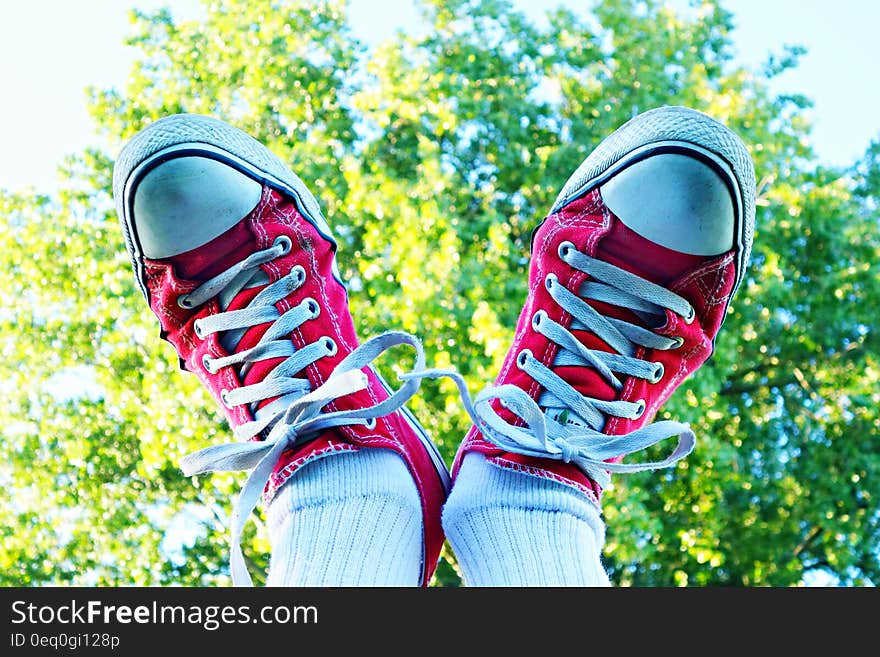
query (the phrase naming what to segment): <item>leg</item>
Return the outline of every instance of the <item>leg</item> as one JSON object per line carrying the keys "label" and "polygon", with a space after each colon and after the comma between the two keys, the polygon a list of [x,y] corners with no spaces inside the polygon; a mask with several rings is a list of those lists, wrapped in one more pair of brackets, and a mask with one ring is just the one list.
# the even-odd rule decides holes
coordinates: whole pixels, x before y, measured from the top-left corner
{"label": "leg", "polygon": [[[237,441],[201,450],[184,461],[185,472],[195,474],[217,470],[252,470],[242,492],[243,506],[233,515],[233,534],[237,533],[264,488],[273,548],[269,583],[299,585],[426,585],[432,575],[443,540],[438,514],[448,486],[448,471],[424,431],[402,408],[406,396],[391,395],[370,365],[377,354],[395,344],[419,345],[413,337],[398,333],[359,346],[335,262],[336,244],[313,195],[301,180],[263,146],[234,127],[208,117],[181,114],[158,120],[133,138],[120,153],[114,173],[114,195],[136,277],[166,339],[175,347],[182,367],[198,376],[225,415]],[[234,583],[247,583],[250,579],[234,540],[230,565]]]}
{"label": "leg", "polygon": [[597,508],[576,491],[556,482],[489,465],[482,454],[472,453],[465,456],[456,484],[443,510],[443,522],[450,544],[458,557],[466,585],[475,586],[607,586],[609,582],[600,560],[604,536],[604,526]]}
{"label": "leg", "polygon": [[[688,426],[672,421],[648,423],[672,392],[710,356],[714,340],[748,261],[754,217],[755,180],[747,149],[730,130],[699,112],[667,106],[636,117],[603,141],[568,180],[550,214],[534,233],[528,297],[519,320],[514,341],[494,389],[483,394],[494,402],[478,405],[479,420],[462,443],[454,468],[455,483],[442,520],[468,583],[486,585],[607,585],[599,558],[605,536],[598,505],[612,473],[671,466],[690,452],[696,439]],[[680,440],[670,456],[657,463],[622,464],[622,457],[674,436]]]}
{"label": "leg", "polygon": [[422,538],[421,506],[417,489],[402,459],[391,451],[374,449],[340,455],[306,464],[295,478],[285,484],[270,504],[267,513],[272,551],[267,584],[271,586],[417,586],[421,578]]}

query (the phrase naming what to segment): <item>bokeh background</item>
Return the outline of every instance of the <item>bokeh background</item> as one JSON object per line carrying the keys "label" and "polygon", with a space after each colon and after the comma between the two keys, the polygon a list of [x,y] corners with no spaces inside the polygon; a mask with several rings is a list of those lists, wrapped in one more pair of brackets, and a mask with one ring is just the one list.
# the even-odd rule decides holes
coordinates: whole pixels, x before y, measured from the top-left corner
{"label": "bokeh background", "polygon": [[[164,114],[185,111],[217,115],[259,138],[299,172],[319,198],[341,244],[339,262],[361,338],[395,328],[421,335],[432,364],[459,368],[475,392],[492,381],[505,353],[525,294],[529,236],[567,176],[603,137],[636,113],[663,104],[687,104],[723,120],[745,139],[755,160],[759,197],[753,262],[709,362],[677,391],[660,415],[692,423],[700,441],[695,453],[672,470],[616,478],[604,504],[609,533],[604,560],[618,585],[875,585],[880,577],[880,340],[877,333],[880,302],[880,150],[877,5],[867,2],[648,1],[554,2],[496,0],[303,2],[280,0],[77,2],[0,3],[0,235],[0,491],[0,584],[207,585],[228,583],[225,528],[241,474],[184,479],[175,463],[182,454],[227,438],[228,426],[192,376],[181,372],[136,287],[111,200],[112,160],[125,139]],[[411,405],[449,461],[469,424],[452,384],[427,381]],[[268,560],[267,534],[259,514],[247,530],[245,550],[259,576]],[[433,584],[453,587],[461,582],[453,554],[446,549]]]}

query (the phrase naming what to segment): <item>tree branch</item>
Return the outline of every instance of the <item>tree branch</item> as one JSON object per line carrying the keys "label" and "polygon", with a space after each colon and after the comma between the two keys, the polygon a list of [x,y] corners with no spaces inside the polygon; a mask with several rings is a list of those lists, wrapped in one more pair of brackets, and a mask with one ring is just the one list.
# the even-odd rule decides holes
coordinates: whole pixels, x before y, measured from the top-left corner
{"label": "tree branch", "polygon": [[757,389],[775,387],[781,387],[796,382],[796,378],[792,373],[784,376],[780,376],[764,381],[759,380],[749,383],[728,383],[723,385],[719,394],[726,395],[733,395],[751,392]]}
{"label": "tree branch", "polygon": [[795,548],[793,552],[793,557],[796,558],[806,549],[812,545],[821,533],[822,529],[821,525],[815,525],[805,537]]}
{"label": "tree branch", "polygon": [[[809,371],[811,364],[803,363],[788,366],[780,365],[774,367],[786,368],[786,373],[764,381],[758,380],[748,383],[742,382],[743,378],[751,374],[762,374],[770,370],[773,366],[765,363],[750,370],[734,381],[726,383],[721,387],[720,394],[725,395],[735,395],[754,391],[762,388],[779,387],[798,382],[803,386],[804,377],[802,371]],[[864,342],[854,343],[824,359],[826,364],[843,360],[852,361],[867,352]],[[805,391],[809,394],[810,390],[805,387]]]}

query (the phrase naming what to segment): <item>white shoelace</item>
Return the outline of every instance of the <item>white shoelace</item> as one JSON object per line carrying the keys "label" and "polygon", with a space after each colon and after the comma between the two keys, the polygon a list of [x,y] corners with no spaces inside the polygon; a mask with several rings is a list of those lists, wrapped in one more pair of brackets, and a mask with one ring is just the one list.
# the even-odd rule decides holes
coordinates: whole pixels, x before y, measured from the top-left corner
{"label": "white shoelace", "polygon": [[[584,396],[525,349],[517,356],[517,366],[543,386],[544,391],[536,401],[518,387],[508,384],[486,389],[475,398],[471,412],[486,439],[506,451],[574,463],[604,489],[610,482],[609,472],[626,473],[669,467],[693,451],[695,436],[688,425],[672,421],[660,421],[623,435],[602,434],[607,415],[636,420],[645,410],[645,402],[607,401]],[[648,323],[662,323],[667,308],[691,323],[695,312],[685,299],[636,275],[580,252],[568,241],[559,247],[559,257],[574,268],[590,275],[592,280],[582,285],[578,296],[563,286],[552,273],[544,280],[550,295],[574,319],[569,330],[551,319],[542,310],[534,314],[532,328],[561,346],[553,365],[592,367],[618,391],[624,386],[614,372],[657,382],[663,374],[662,365],[634,358],[638,346],[661,350],[677,348],[682,341],[658,335],[642,327],[601,314],[583,300],[590,299],[628,308]],[[637,463],[608,463],[607,459],[639,451],[674,436],[679,439],[675,449],[662,461]],[[586,349],[570,330],[589,330],[612,347],[617,353]],[[489,403],[495,398],[525,422],[525,427],[515,426],[502,419]]]}
{"label": "white shoelace", "polygon": [[[252,404],[274,397],[279,397],[255,412],[255,420],[234,428],[234,437],[241,441],[207,447],[186,456],[179,462],[186,477],[209,472],[251,470],[234,505],[230,533],[230,573],[235,586],[251,586],[252,581],[244,560],[240,540],[246,521],[255,508],[277,462],[286,449],[309,440],[327,429],[349,425],[374,426],[376,418],[390,414],[403,406],[418,391],[422,379],[449,376],[458,379],[460,389],[465,384],[456,373],[442,370],[426,370],[423,346],[414,336],[403,332],[386,332],[362,344],[342,360],[323,384],[312,391],[309,380],[292,376],[324,356],[335,353],[336,345],[329,336],[297,350],[287,336],[304,323],[319,316],[320,306],[312,299],[306,299],[283,314],[273,305],[304,284],[306,272],[297,265],[288,275],[265,287],[244,309],[221,312],[196,321],[196,333],[200,338],[222,332],[221,340],[232,351],[246,328],[273,321],[256,346],[219,359],[205,359],[205,368],[212,372],[223,366],[240,365],[243,371],[253,363],[271,358],[287,357],[260,382],[222,393],[223,402],[229,406]],[[322,413],[321,409],[334,400],[367,388],[369,377],[360,369],[368,367],[382,353],[396,345],[411,345],[417,355],[412,370],[401,376],[403,384],[384,401],[365,408]],[[221,307],[226,308],[230,300],[245,286],[264,283],[266,278],[258,266],[288,252],[290,245],[288,238],[280,238],[271,248],[256,252],[179,299],[181,307],[193,308],[216,296],[220,297]],[[248,441],[265,429],[270,429],[266,440]]]}
{"label": "white shoelace", "polygon": [[[455,381],[468,414],[487,440],[508,452],[573,462],[603,488],[610,482],[609,472],[627,473],[671,466],[691,452],[696,438],[687,425],[664,420],[621,436],[601,434],[606,415],[634,418],[644,412],[644,404],[621,401],[608,402],[583,396],[525,350],[516,363],[546,389],[537,402],[521,389],[510,384],[484,389],[472,402],[465,380],[454,370],[426,369],[424,351],[418,339],[404,332],[388,332],[370,339],[342,360],[324,383],[313,391],[308,380],[292,376],[324,356],[335,353],[336,345],[329,336],[297,350],[286,335],[320,314],[320,306],[309,298],[282,314],[274,305],[304,284],[306,272],[298,265],[287,275],[262,289],[245,309],[221,312],[195,322],[198,337],[222,332],[221,342],[232,352],[245,329],[272,321],[257,345],[223,358],[205,359],[206,370],[215,371],[222,366],[239,365],[243,374],[253,363],[271,358],[286,357],[262,381],[221,394],[226,405],[252,404],[274,397],[278,398],[255,412],[255,420],[232,429],[237,442],[207,447],[184,457],[180,464],[186,476],[216,471],[251,471],[234,506],[230,534],[230,572],[234,586],[252,586],[239,541],[248,517],[253,512],[280,456],[289,447],[306,442],[327,429],[349,425],[373,425],[375,419],[398,410],[418,391],[422,379],[448,377]],[[658,377],[657,365],[634,358],[636,344],[655,349],[673,349],[681,343],[627,322],[603,316],[551,276],[546,281],[551,295],[574,319],[571,328],[591,330],[619,353],[587,350],[571,333],[540,310],[532,321],[535,329],[562,346],[554,365],[592,366],[617,389],[623,387],[613,371],[651,380]],[[580,253],[569,242],[560,247],[560,256],[572,266],[606,283],[594,281],[583,284],[580,296],[629,308],[642,318],[663,316],[665,307],[692,321],[694,311],[685,299],[628,272]],[[404,383],[383,402],[359,409],[321,413],[321,409],[334,400],[366,388],[369,380],[363,370],[385,351],[403,343],[417,350],[413,369],[397,377]],[[180,306],[191,309],[218,295],[223,308],[243,288],[266,281],[259,266],[289,251],[291,242],[283,236],[271,248],[256,252],[179,299]],[[674,451],[662,461],[643,463],[607,463],[605,459],[640,451],[677,434],[679,441]],[[503,420],[490,405],[497,398],[527,424],[523,428]],[[267,428],[270,432],[264,441],[248,441]],[[571,413],[574,417],[562,423],[550,415]]]}

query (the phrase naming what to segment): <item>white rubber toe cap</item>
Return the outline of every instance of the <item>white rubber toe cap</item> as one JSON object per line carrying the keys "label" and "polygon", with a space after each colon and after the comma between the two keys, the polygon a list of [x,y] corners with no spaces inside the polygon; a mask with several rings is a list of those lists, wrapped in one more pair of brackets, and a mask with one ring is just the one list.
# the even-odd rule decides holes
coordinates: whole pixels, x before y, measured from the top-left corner
{"label": "white rubber toe cap", "polygon": [[250,213],[259,204],[263,185],[234,168],[217,160],[195,156],[183,156],[161,163],[149,171],[138,184],[133,197],[133,218],[143,255],[152,259],[166,258],[197,248],[222,234]]}
{"label": "white rubber toe cap", "polygon": [[719,255],[734,248],[737,226],[734,200],[722,177],[711,167],[698,159],[677,153],[662,153],[636,162],[614,176],[600,187],[604,202],[626,226],[648,239],[667,248],[684,253],[707,256]]}

